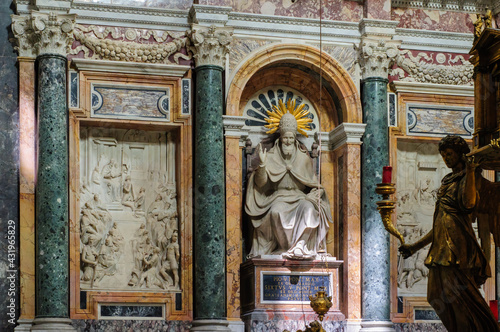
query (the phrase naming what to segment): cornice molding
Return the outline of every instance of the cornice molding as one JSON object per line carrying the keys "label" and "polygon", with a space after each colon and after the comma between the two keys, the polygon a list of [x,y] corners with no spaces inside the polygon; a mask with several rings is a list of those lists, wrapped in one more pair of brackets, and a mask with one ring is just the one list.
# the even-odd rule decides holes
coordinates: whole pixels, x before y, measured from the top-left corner
{"label": "cornice molding", "polygon": [[415,29],[397,28],[396,33],[394,38],[402,41],[401,48],[417,50],[424,50],[446,52],[464,53],[467,54],[470,50],[472,46],[474,38],[472,33],[467,33],[447,32]]}
{"label": "cornice molding", "polygon": [[399,23],[398,21],[384,20],[379,20],[363,18],[359,23],[359,30],[362,37],[386,37],[390,39],[394,36],[396,27]]}
{"label": "cornice molding", "polygon": [[245,138],[250,132],[250,128],[244,128],[245,124],[246,118],[242,116],[235,116],[223,115],[223,123],[225,136],[232,137]]}
{"label": "cornice molding", "polygon": [[74,2],[70,12],[77,14],[77,22],[81,24],[90,24],[103,25],[116,24],[117,26],[134,27],[141,25],[152,28],[156,27],[165,29],[167,27],[174,30],[185,30],[189,28],[188,20],[189,10],[155,8],[143,7],[142,8],[117,5],[99,4],[83,2]]}
{"label": "cornice molding", "polygon": [[224,7],[193,4],[189,11],[189,22],[192,23],[204,25],[215,25],[222,26],[227,25],[228,17],[232,10],[232,7]]}
{"label": "cornice molding", "polygon": [[360,144],[362,143],[361,139],[365,131],[366,124],[360,123],[342,123],[333,129],[329,134],[330,150],[335,150],[347,143],[354,144]]}
{"label": "cornice molding", "polygon": [[458,85],[440,84],[424,83],[414,82],[396,81],[392,81],[391,85],[396,93],[410,93],[431,94],[446,95],[459,96],[474,97],[474,87],[472,86]]}
{"label": "cornice molding", "polygon": [[121,73],[140,74],[179,77],[183,77],[189,70],[191,66],[179,65],[145,63],[127,62],[121,61],[97,60],[74,58],[71,62],[76,69],[80,71],[86,70],[87,71],[110,72]]}
{"label": "cornice molding", "polygon": [[[246,13],[233,13],[229,15],[227,26],[232,26],[235,30],[235,34],[242,35],[246,34],[255,36],[257,34],[264,36],[269,36],[285,38],[306,38],[319,40],[320,34],[320,19],[315,19],[294,17],[274,16]],[[324,41],[339,41],[353,43],[359,43],[359,24],[356,22],[332,21],[324,20],[321,23],[322,31],[321,35]]]}
{"label": "cornice molding", "polygon": [[448,0],[392,0],[392,8],[413,8],[431,10],[452,11],[456,11],[474,13],[480,13],[484,12],[488,9],[497,9],[499,5],[497,0],[463,0],[465,1]]}

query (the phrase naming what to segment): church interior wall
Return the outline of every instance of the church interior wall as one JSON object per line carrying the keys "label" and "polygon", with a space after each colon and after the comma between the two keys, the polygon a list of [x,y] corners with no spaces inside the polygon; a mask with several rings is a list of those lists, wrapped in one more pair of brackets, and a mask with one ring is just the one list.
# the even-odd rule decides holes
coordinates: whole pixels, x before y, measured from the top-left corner
{"label": "church interior wall", "polygon": [[[193,161],[192,112],[194,108],[192,94],[186,103],[182,90],[184,81],[189,81],[192,89],[196,86],[190,70],[194,65],[185,31],[189,27],[188,17],[193,15],[193,1],[151,1],[139,5],[126,0],[113,1],[112,6],[135,7],[143,17],[151,17],[151,21],[134,20],[124,16],[124,21],[108,20],[105,13],[92,19],[91,14],[102,6],[111,16],[122,15],[112,10],[111,2],[82,0],[71,10],[82,14],[76,20],[75,39],[68,54],[70,69],[78,79],[78,103],[70,107],[70,309],[70,317],[77,330],[188,330],[193,320],[193,276],[192,183]],[[234,41],[225,66],[225,134],[226,306],[227,319],[235,325],[234,331],[242,331],[241,275],[240,269],[248,250],[244,240],[246,231],[243,210],[245,149],[255,148],[259,142],[246,145],[248,130],[241,122],[247,103],[255,92],[270,86],[287,86],[307,96],[320,116],[320,174],[334,212],[334,224],[328,235],[327,252],[343,262],[338,277],[338,317],[327,321],[325,327],[329,331],[347,331],[362,319],[361,260],[361,141],[336,143],[330,138],[333,130],[341,125],[359,124],[363,122],[361,103],[362,66],[358,60],[359,45],[363,36],[357,23],[363,20],[392,20],[398,23],[374,28],[387,40],[401,38],[401,46],[388,73],[390,93],[394,94],[393,109],[395,122],[390,129],[390,160],[398,183],[404,182],[406,191],[397,193],[398,201],[404,200],[404,194],[413,199],[429,189],[409,178],[408,166],[425,173],[437,168],[436,144],[444,134],[458,134],[471,138],[473,127],[473,93],[472,70],[468,53],[473,40],[475,13],[398,7],[391,7],[390,1],[328,1],[321,10],[325,34],[319,35],[319,1],[198,1],[197,23],[235,25]],[[174,175],[178,199],[180,260],[180,289],[152,290],[144,288],[130,292],[124,289],[114,292],[105,288],[95,291],[81,289],[80,232],[82,185],[81,164],[86,161],[80,152],[81,128],[135,129],[173,134],[175,138]],[[0,197],[0,220],[1,266],[8,270],[9,222],[13,219],[19,245],[18,312],[23,319],[33,319],[35,315],[35,186],[36,182],[35,65],[33,54],[16,54],[9,39],[12,8],[2,3],[0,10],[0,22],[5,22],[0,39],[0,124],[3,142],[0,147],[4,168],[0,181],[4,189]],[[128,86],[135,89],[170,87],[170,118],[164,122],[144,120],[127,113],[126,119],[93,117],[92,83]],[[419,328],[429,332],[443,330],[433,315],[426,317],[430,307],[425,300],[425,275],[410,287],[398,287],[400,271],[396,240],[391,239],[391,317],[398,332]],[[165,310],[160,320],[100,320],[99,305],[103,304],[161,304]],[[255,319],[250,330],[297,329],[302,327],[300,319],[269,313],[266,319]],[[484,287],[487,301],[495,299],[494,277]],[[153,9],[167,16],[174,13],[179,25],[159,20]],[[18,0],[18,11],[27,14],[28,4]],[[403,223],[409,235],[419,223]],[[1,280],[0,294],[7,293],[9,282]],[[0,314],[6,317],[8,302],[4,297]],[[425,30],[429,30],[441,39],[430,42]],[[422,153],[428,143],[434,154]],[[0,331],[12,327],[2,320]],[[226,6],[222,11],[210,13],[216,6]],[[84,61],[100,62],[101,66],[93,67]],[[321,89],[321,99],[319,79],[330,86]],[[438,187],[437,180],[433,178],[431,191]],[[495,23],[500,27],[500,15],[496,14]],[[110,106],[121,104],[117,96]],[[144,212],[153,201],[149,197]],[[422,213],[411,209],[414,217]],[[70,82],[70,105],[73,92]],[[408,188],[416,186],[417,194]],[[406,269],[416,271],[414,266]]]}

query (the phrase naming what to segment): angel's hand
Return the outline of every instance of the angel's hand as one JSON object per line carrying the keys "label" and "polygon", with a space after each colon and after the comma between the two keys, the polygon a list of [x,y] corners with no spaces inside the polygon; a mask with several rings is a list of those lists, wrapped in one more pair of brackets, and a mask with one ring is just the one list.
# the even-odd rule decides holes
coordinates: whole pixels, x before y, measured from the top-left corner
{"label": "angel's hand", "polygon": [[258,149],[259,149],[258,151],[260,162],[260,166],[265,166],[267,157],[267,150],[263,148],[261,144],[259,144]]}
{"label": "angel's hand", "polygon": [[479,167],[482,161],[482,159],[481,158],[477,158],[474,156],[470,156],[472,157],[465,158],[466,170],[470,171],[474,171],[477,167]]}
{"label": "angel's hand", "polygon": [[404,244],[400,246],[399,249],[398,249],[402,256],[406,259],[413,255],[415,251],[414,250],[413,246],[409,244]]}

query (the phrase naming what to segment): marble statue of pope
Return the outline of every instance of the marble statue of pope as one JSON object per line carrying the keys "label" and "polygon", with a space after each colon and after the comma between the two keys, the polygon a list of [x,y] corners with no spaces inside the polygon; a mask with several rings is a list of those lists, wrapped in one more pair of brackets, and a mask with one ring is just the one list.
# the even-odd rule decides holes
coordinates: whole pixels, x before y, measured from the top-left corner
{"label": "marble statue of pope", "polygon": [[265,151],[259,144],[260,165],[252,174],[249,180],[245,208],[254,228],[252,248],[249,257],[281,254],[284,258],[295,259],[314,259],[321,245],[325,250],[325,241],[329,226],[332,220],[329,203],[323,188],[319,183],[315,173],[312,160],[306,150],[302,149],[300,144],[296,139],[296,121],[291,114],[285,114],[280,123],[280,137],[269,151]]}

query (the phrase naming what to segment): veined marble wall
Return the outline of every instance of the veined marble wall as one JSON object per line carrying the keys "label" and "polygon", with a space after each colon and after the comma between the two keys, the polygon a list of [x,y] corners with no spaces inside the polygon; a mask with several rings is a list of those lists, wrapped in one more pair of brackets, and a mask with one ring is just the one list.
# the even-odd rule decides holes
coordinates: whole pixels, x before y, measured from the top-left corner
{"label": "veined marble wall", "polygon": [[175,172],[175,143],[171,136],[163,132],[104,128],[82,127],[81,131],[80,150],[81,161],[80,168],[81,181],[80,204],[81,211],[80,226],[80,246],[81,258],[80,289],[85,290],[118,291],[163,291],[180,290],[179,279],[179,261],[180,257]]}
{"label": "veined marble wall", "polygon": [[465,33],[471,33],[475,30],[473,24],[476,19],[475,13],[469,13],[453,11],[445,11],[407,8],[393,8],[391,18],[392,20],[399,21],[398,27],[403,28],[432,30]]}
{"label": "veined marble wall", "polygon": [[[437,143],[398,142],[397,147],[397,213],[397,228],[405,238],[405,242],[412,243],[419,239],[432,228],[434,208],[436,198],[436,194],[442,179],[450,171],[446,166],[439,153]],[[427,255],[429,245],[405,261],[398,253],[398,275],[397,279],[398,289],[398,296],[417,296],[426,297],[428,268],[423,264]]]}
{"label": "veined marble wall", "polygon": [[[12,318],[8,314],[14,312],[17,319],[19,304],[19,273],[18,268],[19,246],[19,185],[19,115],[18,92],[18,70],[16,65],[17,55],[8,39],[10,30],[11,19],[10,15],[14,13],[10,1],[1,1],[0,6],[0,148],[1,162],[0,183],[2,190],[0,190],[0,295],[0,331],[12,331],[15,326],[7,321]],[[8,249],[11,239],[15,239],[14,251]],[[14,293],[9,292],[11,288],[11,279],[16,288]],[[13,273],[8,273],[9,269],[15,271],[12,278],[6,279]],[[10,308],[13,299],[14,311]],[[14,236],[8,233],[14,229]],[[9,257],[9,253],[15,254]]]}

